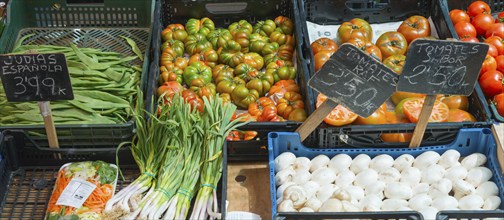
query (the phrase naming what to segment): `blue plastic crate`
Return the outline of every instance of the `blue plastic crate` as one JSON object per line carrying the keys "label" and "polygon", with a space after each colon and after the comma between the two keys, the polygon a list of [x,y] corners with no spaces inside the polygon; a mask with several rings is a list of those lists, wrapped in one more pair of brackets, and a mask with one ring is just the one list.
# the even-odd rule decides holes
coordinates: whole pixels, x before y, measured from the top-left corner
{"label": "blue plastic crate", "polygon": [[410,154],[415,157],[426,151],[434,151],[441,154],[450,149],[458,150],[463,157],[473,153],[481,153],[487,156],[487,162],[485,166],[492,170],[493,176],[491,180],[496,183],[499,189],[499,196],[503,202],[501,203],[500,208],[504,217],[504,183],[502,170],[498,163],[496,154],[497,146],[494,138],[490,129],[486,128],[471,128],[469,129],[461,129],[456,138],[451,144],[416,148],[354,148],[350,149],[346,148],[310,148],[306,147],[302,144],[298,133],[284,132],[273,132],[269,133],[268,141],[270,180],[270,186],[272,209],[272,215],[274,219],[278,215],[277,210],[274,163],[274,158],[284,152],[289,151],[293,153],[298,157],[302,156],[311,159],[320,154],[324,154],[331,158],[338,154],[347,154],[353,158],[360,154],[367,154],[372,158],[381,154],[387,154],[393,157],[394,159],[403,154]]}

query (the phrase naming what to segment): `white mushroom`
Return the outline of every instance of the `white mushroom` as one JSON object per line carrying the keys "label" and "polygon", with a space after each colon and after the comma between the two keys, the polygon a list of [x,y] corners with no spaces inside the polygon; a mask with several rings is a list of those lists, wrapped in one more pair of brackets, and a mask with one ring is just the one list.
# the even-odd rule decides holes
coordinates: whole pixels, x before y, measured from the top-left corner
{"label": "white mushroom", "polygon": [[296,157],[293,153],[289,152],[284,152],[276,157],[274,160],[275,173],[276,172],[278,172],[284,169],[291,167],[294,163],[296,159]]}
{"label": "white mushroom", "polygon": [[408,202],[409,207],[414,210],[418,211],[426,208],[430,206],[432,202],[432,198],[429,195],[425,194],[420,194],[413,196]]}
{"label": "white mushroom", "polygon": [[322,168],[326,168],[330,160],[326,155],[325,155],[322,154],[317,156],[311,160],[310,168],[310,172],[313,172],[317,170]]}
{"label": "white mushroom", "polygon": [[339,155],[335,155],[329,162],[328,167],[332,170],[337,174],[345,170],[348,170],[352,162],[352,158],[349,155],[345,154],[337,154]]}
{"label": "white mushroom", "polygon": [[341,201],[337,199],[328,199],[327,201],[323,202],[321,208],[320,206],[319,212],[339,212],[343,211],[343,207]]}
{"label": "white mushroom", "polygon": [[312,174],[310,180],[316,182],[320,185],[324,185],[332,183],[336,180],[336,174],[328,168],[326,167],[322,167],[322,168],[315,170]]}
{"label": "white mushroom", "polygon": [[307,157],[300,157],[296,158],[294,163],[293,165],[293,169],[297,172],[302,171],[300,170],[308,171],[310,170],[311,162]]}
{"label": "white mushroom", "polygon": [[286,182],[284,183],[280,186],[277,188],[277,198],[279,198],[283,197],[283,193],[287,187],[292,186],[290,185],[295,185],[295,183],[293,182]]}
{"label": "white mushroom", "polygon": [[491,179],[492,175],[492,171],[489,169],[485,167],[476,167],[469,170],[467,176],[465,180],[470,183],[474,186],[476,187],[480,185],[482,183],[487,181]]}
{"label": "white mushroom", "polygon": [[480,196],[484,199],[485,199],[492,196],[497,196],[499,191],[498,187],[497,186],[494,182],[488,181],[479,185],[476,189],[475,194],[479,195]]}
{"label": "white mushroom", "polygon": [[436,219],[436,218],[438,211],[436,208],[432,207],[428,207],[419,211],[422,215],[424,219],[429,220]]}
{"label": "white mushroom", "polygon": [[413,163],[415,159],[412,155],[408,154],[404,154],[395,159],[393,166],[395,168],[399,171],[402,171],[407,168],[412,166]]}
{"label": "white mushroom", "polygon": [[314,210],[308,207],[304,207],[300,209],[299,212],[314,212]]}
{"label": "white mushroom", "polygon": [[483,207],[484,210],[494,210],[498,208],[500,206],[501,202],[501,201],[500,197],[496,196],[490,196],[485,199]]}
{"label": "white mushroom", "polygon": [[380,210],[382,205],[382,198],[381,198],[376,195],[369,195],[360,200],[359,204],[361,209],[364,211]]}
{"label": "white mushroom", "polygon": [[373,158],[370,162],[369,167],[377,171],[380,171],[393,166],[394,160],[390,155],[385,154],[381,154]]}
{"label": "white mushroom", "polygon": [[311,198],[312,197],[316,194],[320,187],[321,186],[317,183],[313,181],[309,181],[302,185],[303,189],[304,188],[307,198]]}
{"label": "white mushroom", "polygon": [[336,190],[333,194],[333,198],[336,198],[340,200],[352,201],[355,202],[363,198],[364,198],[365,194],[363,189],[361,187],[355,186],[346,186],[346,187]]}
{"label": "white mushroom", "polygon": [[449,193],[452,189],[452,182],[449,180],[445,178],[431,185],[429,194],[432,198],[436,198],[440,196],[446,195],[450,194]]}
{"label": "white mushroom", "polygon": [[413,163],[413,167],[419,168],[421,170],[430,166],[437,163],[439,160],[441,156],[436,152],[432,151],[426,151],[418,156]]}
{"label": "white mushroom", "polygon": [[292,179],[293,182],[299,185],[302,185],[309,181],[311,177],[311,173],[309,171],[305,170],[300,170],[296,172]]}
{"label": "white mushroom", "polygon": [[306,194],[304,190],[301,186],[296,185],[292,185],[292,186],[287,187],[284,192],[283,195],[284,200],[291,200],[295,209],[299,209],[303,207],[307,199]]}
{"label": "white mushroom", "polygon": [[407,167],[409,168],[405,168],[401,173],[400,183],[401,182],[408,183],[409,185],[414,186],[421,182],[420,181],[422,176],[422,172],[418,168],[414,167]]}
{"label": "white mushroom", "polygon": [[329,184],[321,186],[316,194],[316,198],[322,202],[322,203],[331,198],[334,192],[335,191],[339,189],[338,187],[333,184]]}
{"label": "white mushroom", "polygon": [[382,181],[386,183],[394,182],[398,182],[399,181],[401,177],[401,173],[395,168],[393,167],[389,167],[379,172],[378,176],[378,180]]}
{"label": "white mushroom", "polygon": [[439,210],[452,210],[458,207],[458,203],[457,199],[451,196],[447,195],[442,195],[444,196],[439,196],[433,200],[432,205],[432,207],[434,207]]}
{"label": "white mushroom", "polygon": [[457,180],[460,180],[465,179],[468,173],[468,170],[464,167],[460,165],[458,166],[454,166],[448,169],[445,173],[445,177],[453,182]]}
{"label": "white mushroom", "polygon": [[[475,192],[475,187],[471,184],[463,180],[455,180],[457,181],[453,182],[453,191],[454,191],[456,195],[457,193],[463,196],[463,195],[467,195],[471,194]],[[456,196],[455,196],[456,198],[458,197]]]}
{"label": "white mushroom", "polygon": [[382,210],[385,211],[395,211],[400,208],[406,206],[408,206],[408,202],[406,200],[402,199],[385,199],[382,204]]}
{"label": "white mushroom", "polygon": [[472,169],[472,168],[481,166],[486,163],[487,158],[486,157],[484,154],[478,153],[474,153],[466,157],[461,161],[461,165],[465,167],[468,170]]}
{"label": "white mushroom", "polygon": [[305,207],[308,207],[315,211],[319,211],[320,207],[321,207],[322,203],[319,199],[313,197],[313,198],[308,199],[305,204]]}
{"label": "white mushroom", "polygon": [[296,212],[298,211],[294,208],[293,203],[291,200],[283,200],[280,204],[279,202],[278,208],[278,212]]}
{"label": "white mushroom", "polygon": [[443,177],[446,170],[441,166],[437,164],[432,164],[422,171],[422,175],[421,182],[425,182],[431,184],[440,181]]}
{"label": "white mushroom", "polygon": [[451,149],[449,150],[448,150],[442,154],[438,164],[442,166],[446,169],[456,166],[460,165],[459,158],[460,160],[460,152],[459,152],[455,150]]}
{"label": "white mushroom", "polygon": [[365,187],[371,184],[374,184],[378,179],[378,172],[372,169],[365,169],[356,175],[354,182],[354,185],[359,186],[364,188]]}
{"label": "white mushroom", "polygon": [[459,200],[459,208],[462,210],[480,210],[484,204],[484,201],[482,197],[481,199],[481,196],[475,194],[471,194],[463,197]]}
{"label": "white mushroom", "polygon": [[362,211],[359,207],[352,203],[348,201],[342,201],[342,203],[343,211],[348,212],[358,212]]}
{"label": "white mushroom", "polygon": [[414,195],[423,194],[428,194],[428,193],[430,190],[430,185],[427,183],[420,183],[415,186],[414,186],[412,190]]}
{"label": "white mushroom", "polygon": [[399,208],[395,210],[397,211],[411,211],[413,210],[409,207],[406,206],[402,207]]}
{"label": "white mushroom", "polygon": [[388,183],[386,187],[385,186],[384,194],[386,198],[393,199],[409,199],[413,196],[412,190],[409,184],[405,183],[395,182],[391,182],[393,183]]}
{"label": "white mushroom", "polygon": [[371,159],[368,155],[364,154],[360,154],[354,158],[351,165],[350,166],[350,170],[356,174],[357,174],[363,170],[368,169],[371,161]]}
{"label": "white mushroom", "polygon": [[345,171],[341,171],[337,176],[335,180],[335,184],[340,187],[344,187],[352,184],[354,181],[356,177],[354,173],[352,171],[348,170],[343,170]]}
{"label": "white mushroom", "polygon": [[384,193],[383,193],[386,186],[386,183],[382,181],[377,181],[376,183],[372,185],[368,185],[365,189],[365,195],[368,196],[374,195],[382,199],[384,198]]}
{"label": "white mushroom", "polygon": [[296,173],[292,168],[288,168],[282,170],[277,173],[276,172],[275,178],[275,182],[276,186],[279,186],[287,182],[292,182],[293,177]]}

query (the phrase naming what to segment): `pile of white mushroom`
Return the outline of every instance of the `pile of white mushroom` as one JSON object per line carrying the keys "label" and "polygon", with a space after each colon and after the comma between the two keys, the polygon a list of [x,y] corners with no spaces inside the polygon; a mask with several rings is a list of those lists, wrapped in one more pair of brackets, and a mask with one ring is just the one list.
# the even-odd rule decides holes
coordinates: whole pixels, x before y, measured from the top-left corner
{"label": "pile of white mushroom", "polygon": [[433,151],[427,151],[415,158],[411,155],[405,153],[394,160],[391,156],[383,154],[372,158],[365,154],[361,154],[352,159],[349,155],[339,154],[331,158],[324,155],[317,156],[311,160],[305,157],[297,157],[291,152],[282,153],[274,159],[278,212],[348,212],[371,211],[400,211],[415,210],[423,214],[425,219],[433,219],[439,210],[495,210],[500,206],[501,200],[498,196],[498,188],[496,184],[490,181],[492,174],[491,170],[483,166],[487,159],[485,155],[478,153],[471,154],[461,160],[460,153],[454,150],[449,150],[441,155]]}

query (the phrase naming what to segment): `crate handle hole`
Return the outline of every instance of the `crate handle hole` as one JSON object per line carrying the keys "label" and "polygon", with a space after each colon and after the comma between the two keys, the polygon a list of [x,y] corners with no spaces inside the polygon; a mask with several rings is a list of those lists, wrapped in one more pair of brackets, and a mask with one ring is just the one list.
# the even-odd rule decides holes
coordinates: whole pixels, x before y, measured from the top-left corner
{"label": "crate handle hole", "polygon": [[270,133],[269,136],[269,138],[278,138],[278,134],[276,133]]}
{"label": "crate handle hole", "polygon": [[247,180],[246,176],[240,175],[239,175],[235,177],[235,181],[241,183],[245,182],[246,178]]}
{"label": "crate handle hole", "polygon": [[205,5],[206,10],[211,13],[214,14],[222,14],[239,13],[243,13],[247,7],[247,3],[245,2],[235,2],[231,3],[209,3]]}

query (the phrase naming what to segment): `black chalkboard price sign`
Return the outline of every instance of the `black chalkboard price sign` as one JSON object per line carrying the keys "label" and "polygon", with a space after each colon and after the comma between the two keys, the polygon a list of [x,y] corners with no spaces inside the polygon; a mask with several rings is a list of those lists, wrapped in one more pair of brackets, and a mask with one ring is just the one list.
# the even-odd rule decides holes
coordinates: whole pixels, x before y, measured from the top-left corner
{"label": "black chalkboard price sign", "polygon": [[8,101],[14,102],[35,101],[71,100],[74,98],[65,57],[64,54],[23,54],[21,55],[0,55],[0,74],[2,82]]}
{"label": "black chalkboard price sign", "polygon": [[478,77],[479,72],[488,50],[489,46],[483,43],[475,43],[454,41],[438,40],[429,40],[421,39],[413,42],[409,47],[404,68],[400,77],[397,90],[406,92],[421,93],[431,95],[441,94],[456,95],[470,95],[474,89],[475,83]]}
{"label": "black chalkboard price sign", "polygon": [[398,75],[381,63],[354,46],[349,44],[343,44],[331,57],[324,65],[318,73],[309,80],[308,85],[317,91],[327,96],[329,98],[321,105],[317,109],[296,131],[300,134],[301,140],[305,139],[339,103],[362,117],[368,117],[378,109],[393,93],[396,89],[398,79]]}

